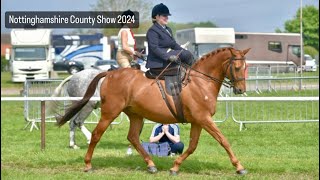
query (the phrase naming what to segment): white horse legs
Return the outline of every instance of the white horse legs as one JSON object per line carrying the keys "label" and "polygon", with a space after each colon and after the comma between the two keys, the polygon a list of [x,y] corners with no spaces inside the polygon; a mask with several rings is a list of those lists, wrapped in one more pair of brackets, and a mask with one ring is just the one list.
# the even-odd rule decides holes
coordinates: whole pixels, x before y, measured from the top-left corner
{"label": "white horse legs", "polygon": [[91,136],[91,134],[87,128],[83,125],[81,125],[80,128],[82,132],[86,137],[87,141],[87,144],[90,144]]}
{"label": "white horse legs", "polygon": [[[70,138],[69,147],[73,149],[80,149],[80,147],[76,145],[75,140],[75,132],[76,128],[74,127],[72,128],[70,128],[70,136],[69,134]],[[85,136],[87,140],[87,144],[90,144],[91,136],[91,134],[89,130],[83,125],[81,125],[80,128],[81,131]]]}
{"label": "white horse legs", "polygon": [[71,129],[70,130],[70,135],[69,133],[70,138],[69,147],[73,149],[79,149],[79,148],[75,143],[75,128]]}

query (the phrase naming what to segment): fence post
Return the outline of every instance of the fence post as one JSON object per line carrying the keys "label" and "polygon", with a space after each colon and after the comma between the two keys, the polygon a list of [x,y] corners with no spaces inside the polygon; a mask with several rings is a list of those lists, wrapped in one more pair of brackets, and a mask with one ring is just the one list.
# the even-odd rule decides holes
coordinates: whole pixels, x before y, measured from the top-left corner
{"label": "fence post", "polygon": [[272,90],[271,86],[271,82],[270,78],[272,77],[272,68],[269,64],[269,75],[268,79],[269,77],[268,84],[268,91],[271,92]]}
{"label": "fence post", "polygon": [[45,101],[41,100],[41,150],[44,150],[45,148]]}

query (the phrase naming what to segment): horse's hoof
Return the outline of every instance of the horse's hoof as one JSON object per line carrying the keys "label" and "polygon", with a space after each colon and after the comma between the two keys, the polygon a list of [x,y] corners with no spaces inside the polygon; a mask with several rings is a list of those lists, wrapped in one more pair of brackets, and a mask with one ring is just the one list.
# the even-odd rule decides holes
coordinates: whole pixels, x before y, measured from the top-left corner
{"label": "horse's hoof", "polygon": [[77,150],[78,149],[80,149],[80,147],[76,145],[72,145],[74,146],[69,146],[69,148]]}
{"label": "horse's hoof", "polygon": [[178,174],[178,172],[176,171],[170,170],[170,175],[173,176],[177,176]]}
{"label": "horse's hoof", "polygon": [[148,167],[148,172],[153,174],[157,172],[157,168],[154,166],[150,166],[152,167]]}
{"label": "horse's hoof", "polygon": [[244,175],[248,173],[249,172],[245,169],[237,171],[237,174],[242,175]]}
{"label": "horse's hoof", "polygon": [[86,168],[85,167],[84,172],[90,173],[88,172],[93,172],[93,169],[91,168]]}

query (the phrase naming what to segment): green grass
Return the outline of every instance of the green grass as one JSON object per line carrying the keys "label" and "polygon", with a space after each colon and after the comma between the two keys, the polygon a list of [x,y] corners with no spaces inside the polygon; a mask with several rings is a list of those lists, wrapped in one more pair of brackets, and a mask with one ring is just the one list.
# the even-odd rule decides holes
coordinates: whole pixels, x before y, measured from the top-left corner
{"label": "green grass", "polygon": [[[217,124],[229,141],[236,155],[249,172],[245,177],[240,177],[235,174],[235,169],[231,164],[225,151],[207,132],[203,131],[197,149],[181,166],[179,176],[170,178],[168,170],[172,167],[174,157],[152,158],[158,167],[159,173],[152,175],[147,173],[145,163],[135,150],[133,156],[127,157],[125,153],[129,143],[126,138],[128,130],[128,122],[124,120],[123,124],[113,126],[106,131],[95,149],[93,156],[92,163],[95,170],[90,173],[84,173],[84,158],[87,147],[84,136],[77,130],[77,141],[81,149],[77,150],[68,149],[69,134],[68,125],[58,128],[51,123],[46,123],[46,147],[45,151],[40,151],[40,130],[31,131],[22,129],[26,124],[23,117],[23,102],[1,102],[1,178],[6,179],[101,179],[201,179],[301,179],[319,179],[319,123],[279,124],[271,124],[247,125],[247,130],[239,132],[239,125],[235,123],[229,118],[226,122]],[[181,125],[181,139],[188,147],[190,125]],[[140,140],[147,141],[154,124],[145,124]],[[87,124],[88,129],[93,130],[96,124]]]}
{"label": "green grass", "polygon": [[1,72],[1,88],[16,88],[23,89],[23,83],[15,83],[11,81],[11,73],[9,72]]}
{"label": "green grass", "polygon": [[[319,101],[302,101],[284,102],[280,102],[276,103],[272,101],[264,101],[242,102],[233,102],[233,106],[234,114],[235,119],[243,121],[274,121],[307,120],[319,120]],[[247,92],[248,97],[292,97],[294,100],[294,97],[319,97],[319,92],[318,88],[313,90],[304,90],[298,91],[292,90],[271,92],[267,91],[263,91],[260,95],[255,92]]]}

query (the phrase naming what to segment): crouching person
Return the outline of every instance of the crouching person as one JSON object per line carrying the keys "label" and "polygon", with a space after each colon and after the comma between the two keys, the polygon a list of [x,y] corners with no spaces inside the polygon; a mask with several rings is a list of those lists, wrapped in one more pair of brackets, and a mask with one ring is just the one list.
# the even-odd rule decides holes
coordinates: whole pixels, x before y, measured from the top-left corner
{"label": "crouching person", "polygon": [[173,155],[178,154],[182,154],[184,148],[184,144],[180,141],[180,130],[178,125],[176,124],[156,124],[153,129],[150,138],[150,143],[162,143],[166,142],[170,145],[170,149],[169,154]]}

